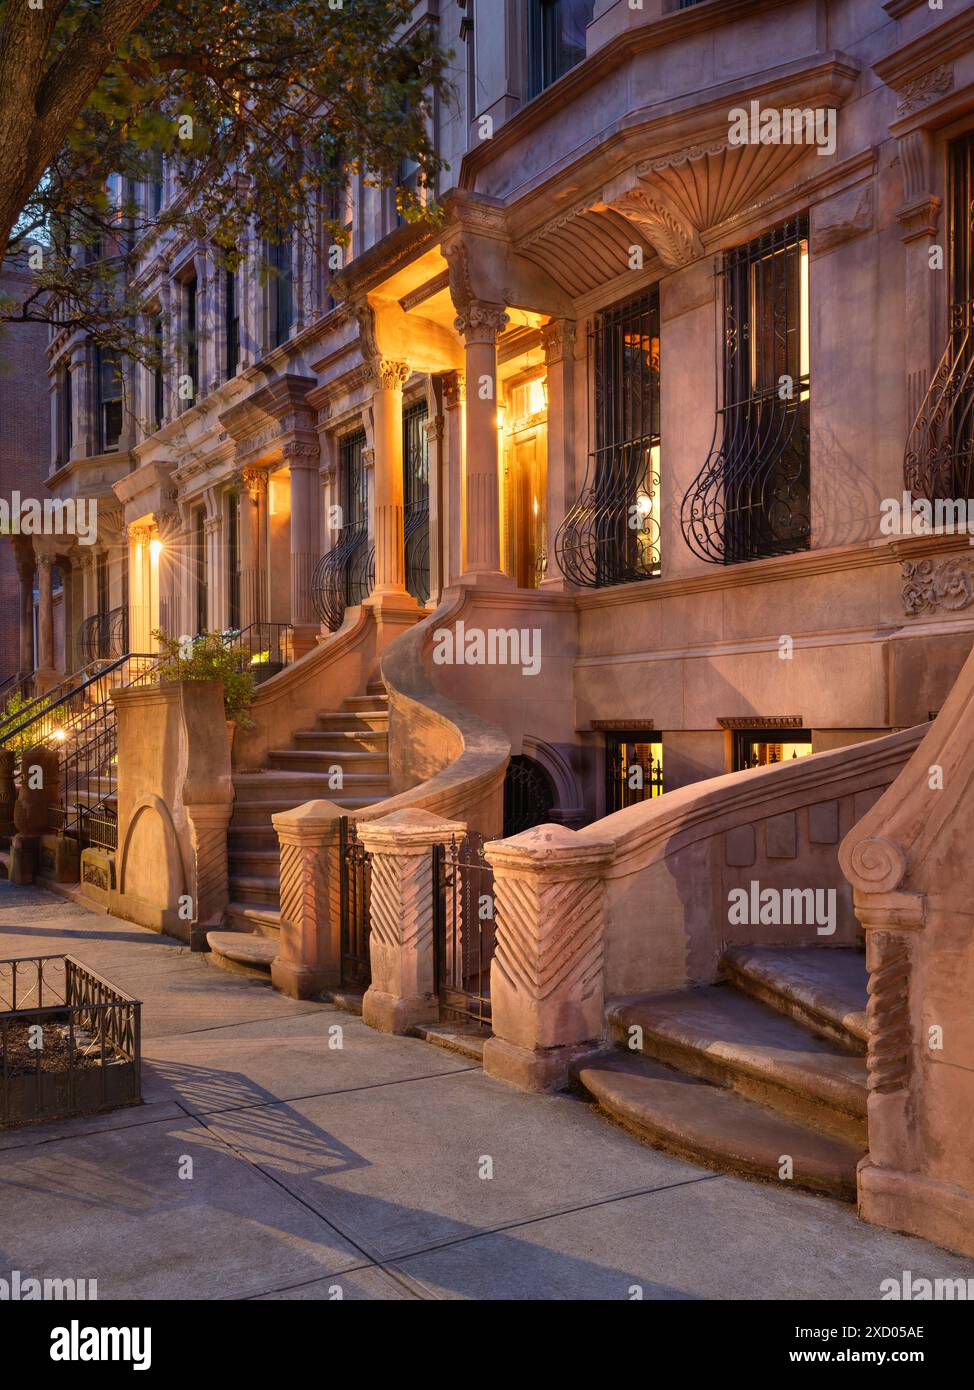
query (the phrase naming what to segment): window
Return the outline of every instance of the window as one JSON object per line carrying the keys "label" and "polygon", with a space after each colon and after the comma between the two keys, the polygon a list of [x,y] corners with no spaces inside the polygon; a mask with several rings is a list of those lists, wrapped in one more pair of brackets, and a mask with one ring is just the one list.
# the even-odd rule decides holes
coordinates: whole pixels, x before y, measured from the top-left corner
{"label": "window", "polygon": [[812,754],[811,732],[806,729],[773,730],[769,729],[735,730],[734,741],[734,771],[755,767],[764,766]]}
{"label": "window", "polygon": [[207,629],[207,581],[205,519],[205,508],[199,507],[194,510],[193,519],[193,548],[195,591],[195,630],[197,635],[203,634]]}
{"label": "window", "polygon": [[69,461],[73,442],[73,407],[72,374],[69,366],[66,362],[60,366],[57,373],[57,432],[56,465],[61,466]]}
{"label": "window", "polygon": [[292,250],[290,235],[285,235],[281,241],[268,243],[267,260],[269,271],[271,344],[275,347],[282,345],[289,338],[294,316]]}
{"label": "window", "polygon": [[194,275],[183,283],[185,350],[186,373],[190,379],[192,390],[192,399],[185,403],[192,406],[199,392],[198,298],[198,278]]}
{"label": "window", "polygon": [[912,496],[930,501],[970,498],[974,493],[974,131],[950,142],[947,152],[947,180],[949,240],[947,342],[910,432],[904,458],[904,484]]}
{"label": "window", "polygon": [[424,399],[408,407],[403,414],[404,529],[406,588],[423,605],[430,597],[429,542],[429,456],[427,432],[428,408]]}
{"label": "window", "polygon": [[319,562],[313,578],[312,597],[316,611],[322,622],[333,632],[340,627],[347,607],[361,603],[368,595],[374,582],[374,549],[368,545],[368,483],[364,457],[366,434],[361,429],[339,440],[339,458],[338,477],[341,526],[335,533],[332,546]]}
{"label": "window", "polygon": [[150,179],[148,185],[147,211],[150,221],[158,218],[162,210],[164,198],[164,172],[163,157],[161,153],[156,153],[151,159]]}
{"label": "window", "polygon": [[240,500],[238,495],[230,494],[227,498],[227,565],[228,599],[227,624],[231,630],[239,630],[241,621],[239,550],[239,514]]}
{"label": "window", "polygon": [[227,380],[235,376],[239,365],[239,310],[237,277],[235,272],[227,270],[225,277],[225,316],[226,376]]}
{"label": "window", "polygon": [[809,407],[810,403],[808,320],[809,289],[807,217],[802,215],[725,254],[722,270],[724,347],[722,406],[717,414],[714,449],[683,501],[682,526],[688,544],[700,557],[714,563],[732,563],[796,552],[810,547]]}
{"label": "window", "polygon": [[584,59],[586,50],[585,30],[593,17],[595,0],[530,0],[529,33],[530,95],[536,96]]}
{"label": "window", "polygon": [[153,405],[153,425],[156,430],[164,423],[165,407],[165,384],[163,360],[163,322],[161,314],[156,314],[153,319],[152,330],[156,361],[152,371]]}
{"label": "window", "polygon": [[96,352],[96,376],[98,408],[99,451],[103,453],[117,450],[122,430],[123,398],[123,386],[119,361],[114,355],[99,348]]}
{"label": "window", "polygon": [[606,735],[606,815],[663,794],[663,751],[661,734],[654,731],[631,731]]}
{"label": "window", "polygon": [[590,456],[582,491],[554,538],[560,569],[572,583],[592,588],[648,579],[660,575],[660,355],[658,286],[653,286],[646,294],[598,314],[593,328],[594,359],[591,383],[594,394],[595,450]]}

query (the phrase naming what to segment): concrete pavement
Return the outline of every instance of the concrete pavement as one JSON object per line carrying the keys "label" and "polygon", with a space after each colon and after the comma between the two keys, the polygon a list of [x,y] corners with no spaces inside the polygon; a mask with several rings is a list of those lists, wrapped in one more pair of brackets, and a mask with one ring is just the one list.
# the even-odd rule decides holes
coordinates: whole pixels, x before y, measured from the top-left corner
{"label": "concrete pavement", "polygon": [[0,957],[69,951],[143,1002],[143,1106],[89,1119],[57,1123],[0,1135],[0,1275],[97,1279],[99,1298],[474,1299],[878,1299],[882,1281],[912,1270],[914,1277],[974,1279],[974,1264],[921,1241],[866,1226],[847,1208],[832,1201],[716,1175],[642,1145],[570,1095],[527,1096],[485,1076],[471,1061],[426,1043],[380,1035],[331,1006],[288,1000],[261,982],[224,973],[179,943],[36,890],[0,883]]}

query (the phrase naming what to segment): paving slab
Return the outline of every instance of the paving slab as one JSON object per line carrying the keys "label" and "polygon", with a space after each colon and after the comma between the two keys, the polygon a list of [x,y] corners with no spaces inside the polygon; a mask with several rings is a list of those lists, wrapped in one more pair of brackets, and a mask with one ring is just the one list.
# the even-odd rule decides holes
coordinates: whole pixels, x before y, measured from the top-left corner
{"label": "paving slab", "polygon": [[[377,1259],[387,1259],[440,1242],[628,1192],[650,1189],[701,1176],[699,1168],[635,1142],[574,1097],[528,1095],[473,1070],[400,1085],[353,1091],[208,1117],[212,1130],[313,1207]],[[335,1157],[339,1150],[359,1155],[354,1165]],[[293,1139],[306,1136],[312,1139],[304,1151]],[[296,1126],[293,1137],[281,1124],[290,1118]]]}
{"label": "paving slab", "polygon": [[176,1099],[190,1114],[217,1112],[340,1091],[376,1087],[474,1068],[470,1061],[414,1039],[393,1037],[373,1031],[354,1016],[325,1005],[314,1012],[204,1030],[197,1033],[149,1037],[143,1044],[143,1092],[147,1099]]}
{"label": "paving slab", "polygon": [[[194,1119],[184,1118],[133,1128],[123,1128],[0,1154],[0,1267],[38,1278],[73,1277],[97,1280],[99,1298],[182,1299],[241,1298],[328,1277],[364,1263],[363,1256],[322,1219],[229,1149]],[[187,1158],[192,1160],[192,1176],[180,1178],[180,1172]]]}
{"label": "paving slab", "polygon": [[428,1296],[448,1299],[501,1300],[881,1300],[881,1282],[911,1269],[916,1277],[974,1279],[974,1262],[942,1250],[922,1240],[866,1225],[841,1203],[717,1176],[706,1180],[607,1203],[460,1242],[394,1263],[394,1269],[415,1279]]}
{"label": "paving slab", "polygon": [[112,1129],[127,1128],[154,1123],[161,1120],[185,1118],[185,1110],[169,1098],[122,1108],[102,1113],[26,1126],[12,1130],[0,1131],[0,1152],[10,1149],[33,1147],[40,1144],[56,1142]]}
{"label": "paving slab", "polygon": [[332,1278],[259,1295],[256,1301],[325,1301],[346,1300],[416,1301],[429,1296],[422,1287],[403,1275],[396,1276],[372,1266],[337,1274]]}

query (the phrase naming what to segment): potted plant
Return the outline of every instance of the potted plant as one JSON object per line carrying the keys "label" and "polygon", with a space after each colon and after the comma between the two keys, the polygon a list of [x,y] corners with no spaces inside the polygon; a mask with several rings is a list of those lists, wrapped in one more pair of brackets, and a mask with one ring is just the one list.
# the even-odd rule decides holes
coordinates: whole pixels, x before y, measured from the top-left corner
{"label": "potted plant", "polygon": [[224,695],[224,708],[231,748],[236,727],[253,728],[249,713],[254,696],[256,682],[239,647],[220,632],[208,632],[192,638],[172,638],[158,630],[152,634],[158,641],[162,658],[160,676],[161,680],[192,681],[218,681],[222,683]]}

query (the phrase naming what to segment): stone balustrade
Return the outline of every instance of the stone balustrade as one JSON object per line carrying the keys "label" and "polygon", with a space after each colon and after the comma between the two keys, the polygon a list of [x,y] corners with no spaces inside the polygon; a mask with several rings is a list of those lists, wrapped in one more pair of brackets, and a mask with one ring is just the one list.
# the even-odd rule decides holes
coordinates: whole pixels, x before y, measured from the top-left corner
{"label": "stone balustrade", "polygon": [[869,978],[867,1071],[869,1153],[858,1169],[859,1207],[861,1217],[974,1255],[974,1155],[968,1118],[974,1108],[974,916],[969,841],[974,809],[974,654],[970,655],[937,718],[895,781],[845,838],[839,851],[840,864],[853,889],[855,912],[865,932]]}

